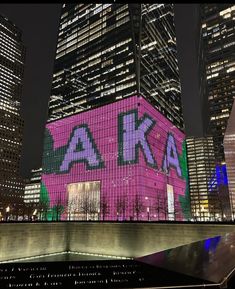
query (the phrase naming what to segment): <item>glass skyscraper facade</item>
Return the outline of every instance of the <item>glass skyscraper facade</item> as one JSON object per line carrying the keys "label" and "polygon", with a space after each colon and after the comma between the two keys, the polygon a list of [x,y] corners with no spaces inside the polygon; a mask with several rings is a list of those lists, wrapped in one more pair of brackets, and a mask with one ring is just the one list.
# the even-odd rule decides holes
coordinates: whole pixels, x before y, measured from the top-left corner
{"label": "glass skyscraper facade", "polygon": [[1,215],[5,215],[7,207],[8,214],[14,213],[15,207],[18,204],[23,202],[24,182],[19,175],[19,166],[21,155],[23,127],[23,120],[20,111],[20,106],[22,90],[25,56],[25,48],[22,42],[21,35],[21,31],[11,22],[6,18],[0,15],[0,209]]}
{"label": "glass skyscraper facade", "polygon": [[186,139],[187,145],[187,158],[188,162],[189,182],[190,195],[191,203],[192,217],[196,220],[204,221],[211,220],[221,220],[223,216],[222,215],[223,208],[221,208],[223,200],[219,198],[218,193],[218,179],[216,173],[215,166],[216,168],[215,159],[213,141],[213,137],[210,136],[206,137],[189,137]]}
{"label": "glass skyscraper facade", "polygon": [[215,156],[217,164],[220,164],[224,162],[224,152],[223,141],[228,119],[232,108],[235,91],[235,56],[234,52],[235,46],[235,34],[234,30],[235,18],[235,5],[229,4],[220,4],[202,4],[201,7],[203,46],[206,65],[206,72],[210,120],[209,127],[209,133],[213,135],[214,140]]}
{"label": "glass skyscraper facade", "polygon": [[[197,137],[191,137],[187,139],[189,175],[190,193],[192,204],[192,212],[194,217],[201,219],[230,219],[231,217],[225,160],[224,155],[224,146],[223,141],[227,123],[233,102],[234,92],[234,39],[234,6],[230,4],[198,4],[198,30],[196,39],[198,51],[199,99],[200,97],[203,126],[201,135]],[[198,172],[197,169],[198,165],[203,170]]]}
{"label": "glass skyscraper facade", "polygon": [[35,206],[39,204],[40,194],[41,180],[42,168],[37,168],[39,169],[32,169],[31,171],[31,175],[30,179],[27,180],[25,187],[24,198],[24,202],[27,203],[35,205]]}
{"label": "glass skyscraper facade", "polygon": [[49,108],[49,121],[57,120],[66,116],[118,100],[137,93],[141,93],[145,97],[165,116],[179,128],[184,129],[182,113],[179,75],[177,57],[173,7],[173,4],[64,4],[62,8],[52,86]]}

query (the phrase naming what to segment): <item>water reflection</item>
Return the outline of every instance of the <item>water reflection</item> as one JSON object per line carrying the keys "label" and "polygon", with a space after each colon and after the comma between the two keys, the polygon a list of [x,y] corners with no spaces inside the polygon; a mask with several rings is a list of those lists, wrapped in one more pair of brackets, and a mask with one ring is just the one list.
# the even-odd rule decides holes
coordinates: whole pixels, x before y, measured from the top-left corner
{"label": "water reflection", "polygon": [[178,247],[158,253],[139,258],[136,260],[162,268],[191,276],[213,282],[218,283],[235,268],[235,233],[230,233],[223,236],[218,236],[186,245]]}

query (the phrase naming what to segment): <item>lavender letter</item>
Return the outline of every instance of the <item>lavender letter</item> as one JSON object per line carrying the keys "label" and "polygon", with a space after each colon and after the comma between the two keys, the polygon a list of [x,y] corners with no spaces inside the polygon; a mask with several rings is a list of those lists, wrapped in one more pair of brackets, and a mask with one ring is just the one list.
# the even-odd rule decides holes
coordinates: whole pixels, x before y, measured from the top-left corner
{"label": "lavender letter", "polygon": [[99,168],[103,167],[103,163],[101,159],[100,155],[97,149],[91,133],[87,125],[83,125],[78,127],[73,130],[72,136],[69,142],[65,156],[63,161],[60,167],[60,171],[62,172],[67,171],[69,170],[71,165],[76,162],[81,162],[86,163],[87,169]]}
{"label": "lavender letter", "polygon": [[172,134],[168,134],[168,138],[167,141],[165,154],[163,160],[163,170],[165,171],[169,171],[169,168],[172,167],[176,169],[178,176],[182,177],[182,174],[179,162],[178,156],[177,149],[174,137]]}

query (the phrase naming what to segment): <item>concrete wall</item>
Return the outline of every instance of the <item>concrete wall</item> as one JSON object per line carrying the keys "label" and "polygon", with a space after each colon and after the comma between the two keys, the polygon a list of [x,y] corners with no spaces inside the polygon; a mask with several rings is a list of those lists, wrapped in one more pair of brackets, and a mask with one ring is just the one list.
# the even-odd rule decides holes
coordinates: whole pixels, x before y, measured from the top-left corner
{"label": "concrete wall", "polygon": [[0,261],[32,256],[45,254],[50,253],[58,252],[62,252],[66,250],[67,244],[66,223],[4,223],[0,223]]}
{"label": "concrete wall", "polygon": [[59,223],[0,223],[0,261],[51,253],[67,251],[66,250],[92,253],[107,254],[119,256],[133,257],[137,257],[200,240],[218,235],[222,235],[229,232],[235,231],[235,225],[199,224],[141,223],[103,223],[81,222],[63,222]]}
{"label": "concrete wall", "polygon": [[215,236],[225,234],[229,232],[235,231],[235,225],[193,224],[148,223],[107,223],[103,224],[87,223],[69,223],[70,243],[70,250],[74,251],[94,253],[116,255],[116,256],[137,257],[175,247],[185,244]]}

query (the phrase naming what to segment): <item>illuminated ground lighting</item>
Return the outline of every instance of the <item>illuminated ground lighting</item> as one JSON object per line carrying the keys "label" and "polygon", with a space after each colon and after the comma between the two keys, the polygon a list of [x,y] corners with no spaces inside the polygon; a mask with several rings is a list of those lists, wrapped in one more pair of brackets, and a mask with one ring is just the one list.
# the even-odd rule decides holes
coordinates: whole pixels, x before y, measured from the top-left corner
{"label": "illuminated ground lighting", "polygon": [[21,261],[32,260],[37,258],[41,258],[53,256],[67,254],[72,254],[86,256],[91,256],[107,258],[118,259],[127,259],[131,260],[134,258],[120,256],[112,255],[98,254],[85,252],[69,251],[63,251],[65,252],[61,252],[46,254],[33,256],[31,257],[27,257],[15,259],[8,260],[4,261],[0,261],[0,264],[9,263],[19,262]]}
{"label": "illuminated ground lighting", "polygon": [[99,254],[91,253],[78,252],[74,251],[69,251],[66,253],[73,254],[81,255],[94,256],[107,258],[120,259],[128,259],[132,260],[134,258],[120,256],[112,255]]}
{"label": "illuminated ground lighting", "polygon": [[0,261],[0,264],[5,263],[9,263],[21,261],[27,260],[31,260],[37,258],[41,258],[51,256],[66,254],[67,253],[66,251],[64,252],[52,253],[48,254],[38,255],[30,257],[26,257],[22,258],[14,259],[4,261]]}

